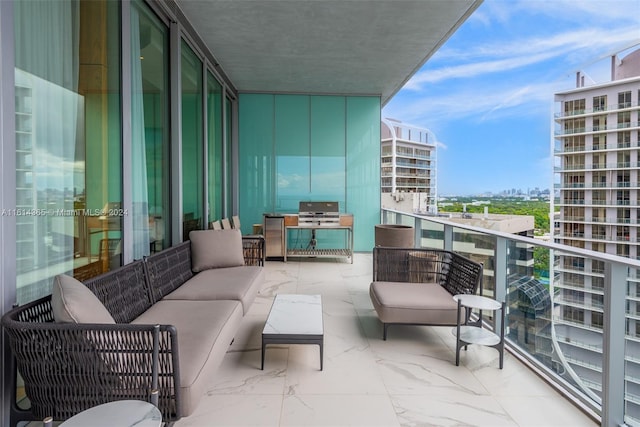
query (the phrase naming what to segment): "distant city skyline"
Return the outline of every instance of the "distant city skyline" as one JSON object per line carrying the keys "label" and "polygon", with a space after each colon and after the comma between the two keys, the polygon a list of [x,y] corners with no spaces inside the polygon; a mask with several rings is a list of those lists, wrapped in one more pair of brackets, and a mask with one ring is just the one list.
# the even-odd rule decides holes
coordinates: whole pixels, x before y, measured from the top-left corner
{"label": "distant city skyline", "polygon": [[640,0],[612,0],[604,8],[602,2],[569,0],[528,1],[486,0],[472,15],[408,82],[383,109],[383,117],[392,118],[433,131],[439,141],[438,160],[438,194],[466,195],[499,192],[507,188],[532,188],[549,189],[552,185],[552,122],[554,93],[575,87],[575,72],[586,71],[588,81],[601,83],[609,80],[610,55],[622,51],[620,57],[640,47]]}
{"label": "distant city skyline", "polygon": [[438,197],[493,197],[516,196],[524,196],[537,197],[548,196],[551,194],[551,190],[547,188],[533,187],[535,188],[507,188],[494,191],[490,191],[475,193],[464,194],[450,193],[440,193]]}

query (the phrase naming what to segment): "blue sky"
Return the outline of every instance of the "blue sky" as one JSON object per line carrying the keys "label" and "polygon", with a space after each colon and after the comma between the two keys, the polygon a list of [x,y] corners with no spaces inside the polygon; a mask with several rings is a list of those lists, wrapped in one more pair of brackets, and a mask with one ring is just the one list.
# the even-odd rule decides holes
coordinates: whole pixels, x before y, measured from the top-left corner
{"label": "blue sky", "polygon": [[476,194],[513,188],[550,188],[552,181],[551,136],[554,92],[575,88],[575,72],[584,70],[597,84],[606,81],[609,75],[610,54],[622,51],[621,56],[640,47],[640,0],[522,0],[486,0],[394,97],[383,109],[383,116],[430,129],[439,140],[437,185],[439,194]]}

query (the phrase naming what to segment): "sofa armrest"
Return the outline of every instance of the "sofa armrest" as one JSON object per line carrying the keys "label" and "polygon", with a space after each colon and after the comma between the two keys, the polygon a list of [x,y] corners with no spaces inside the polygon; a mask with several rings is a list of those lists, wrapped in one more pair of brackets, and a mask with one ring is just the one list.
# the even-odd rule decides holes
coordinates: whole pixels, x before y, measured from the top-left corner
{"label": "sofa armrest", "polygon": [[[56,420],[64,420],[88,408],[111,401],[127,399],[150,400],[155,376],[159,393],[158,405],[165,421],[176,420],[181,417],[179,379],[179,366],[176,329],[169,325],[91,324],[56,323],[46,319],[40,313],[50,312],[50,296],[11,310],[2,317],[2,324],[9,338],[9,342],[18,370],[24,381],[26,393],[31,403],[31,415],[38,420],[50,415]],[[154,352],[154,334],[157,344]]]}

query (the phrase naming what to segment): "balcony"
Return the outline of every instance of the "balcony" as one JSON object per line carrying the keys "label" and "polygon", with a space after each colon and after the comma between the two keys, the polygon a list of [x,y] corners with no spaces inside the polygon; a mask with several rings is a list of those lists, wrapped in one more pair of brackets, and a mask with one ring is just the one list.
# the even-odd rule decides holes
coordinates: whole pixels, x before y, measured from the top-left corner
{"label": "balcony", "polygon": [[640,106],[640,103],[634,106],[632,103],[629,102],[625,103],[621,103],[604,106],[597,107],[592,109],[584,109],[565,112],[557,112],[553,114],[556,119],[569,118],[573,119],[579,116],[599,115],[605,112],[611,113],[620,110],[630,109],[635,107]]}
{"label": "balcony", "polygon": [[[383,212],[383,222],[413,225],[416,230],[416,241],[422,246],[453,250],[491,266],[491,273],[484,276],[485,294],[507,302],[509,309],[505,320],[510,351],[539,373],[546,375],[548,380],[567,398],[600,415],[602,425],[640,425],[640,406],[633,397],[639,395],[640,364],[633,355],[640,354],[640,340],[635,329],[626,328],[627,322],[635,322],[634,318],[624,307],[634,307],[640,288],[635,279],[640,263],[636,260],[528,238],[455,223],[436,217],[421,217],[388,210]],[[576,304],[572,295],[558,292],[558,288],[570,289],[573,284],[561,281],[564,277],[556,266],[565,264],[563,260],[580,258],[600,262],[604,267],[597,283],[592,283],[587,293],[604,295],[604,299]],[[550,284],[548,279],[534,277],[534,272],[516,266],[517,248],[523,245],[539,250],[548,249]],[[580,346],[566,345],[574,342],[588,343],[592,347],[604,349],[599,356],[580,354]],[[596,280],[595,274],[577,271],[565,278],[576,281],[576,286],[585,287],[578,279]],[[571,362],[584,357],[603,368],[600,374]]]}
{"label": "balcony", "polygon": [[636,129],[640,127],[640,122],[625,122],[621,123],[601,126],[585,127],[562,129],[555,129],[555,135],[557,138],[565,136],[578,135],[585,134],[589,134],[608,131],[615,131],[623,129],[629,130]]}
{"label": "balcony", "polygon": [[[455,366],[455,340],[449,327],[405,326],[392,328],[387,341],[382,341],[382,328],[372,307],[368,292],[372,271],[371,253],[357,253],[353,264],[322,258],[312,258],[286,262],[267,261],[265,284],[247,316],[206,395],[193,415],[177,422],[176,427],[235,425],[305,426],[498,425],[553,425],[596,426],[595,422],[559,394],[512,354],[505,354],[504,370],[498,369],[498,353],[492,348],[473,346],[461,352],[461,366]],[[266,351],[265,370],[260,370],[261,331],[275,293],[321,293],[323,300],[325,339],[324,371],[319,371],[319,348],[310,345],[272,346]]]}
{"label": "balcony", "polygon": [[[452,249],[484,262],[489,258],[493,261],[485,276],[485,293],[510,302],[507,321],[508,350],[503,371],[498,369],[497,351],[475,345],[462,352],[461,365],[455,367],[454,338],[449,327],[404,326],[393,329],[387,341],[381,340],[381,327],[367,294],[371,277],[371,253],[356,253],[353,264],[312,258],[289,262],[270,261],[266,263],[266,281],[208,392],[195,414],[175,424],[179,427],[206,425],[386,425],[620,425],[640,424],[637,369],[640,364],[639,337],[625,335],[625,301],[637,300],[639,288],[633,284],[640,261],[623,258],[459,224],[432,217],[424,217],[393,211],[383,211],[383,223],[414,225],[420,246]],[[553,267],[562,256],[589,258],[604,262],[605,296],[603,307],[604,329],[559,316],[564,306],[553,286],[543,285],[531,294],[528,306],[514,296],[514,284],[527,284],[532,277],[512,275],[521,247],[550,249],[552,284],[560,280]],[[324,371],[319,371],[317,346],[273,346],[267,351],[265,370],[260,372],[260,334],[275,293],[322,293],[326,337]],[[552,304],[553,312],[537,312],[544,299]],[[612,286],[626,281],[628,286]],[[529,317],[517,316],[528,311]]]}

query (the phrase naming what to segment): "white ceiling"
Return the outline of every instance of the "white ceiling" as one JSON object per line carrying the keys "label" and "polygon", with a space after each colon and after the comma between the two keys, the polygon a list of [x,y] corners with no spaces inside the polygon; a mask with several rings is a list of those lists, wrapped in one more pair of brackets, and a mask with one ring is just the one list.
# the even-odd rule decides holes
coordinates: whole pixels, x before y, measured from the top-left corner
{"label": "white ceiling", "polygon": [[300,93],[374,95],[380,95],[384,105],[480,4],[482,0],[176,0],[177,4],[218,61],[221,68],[240,92]]}

